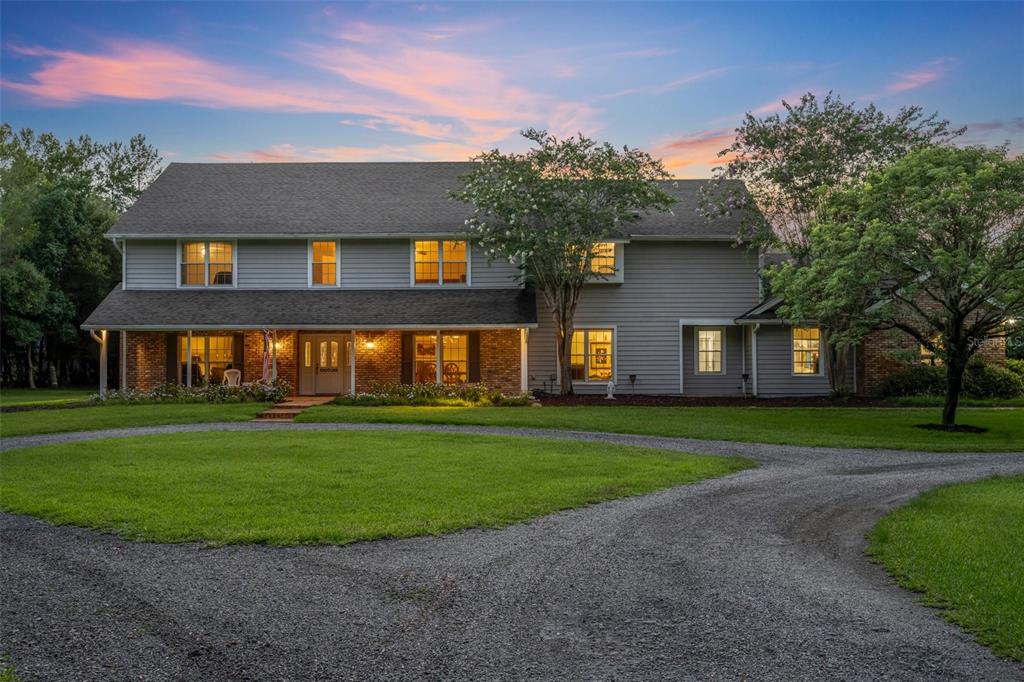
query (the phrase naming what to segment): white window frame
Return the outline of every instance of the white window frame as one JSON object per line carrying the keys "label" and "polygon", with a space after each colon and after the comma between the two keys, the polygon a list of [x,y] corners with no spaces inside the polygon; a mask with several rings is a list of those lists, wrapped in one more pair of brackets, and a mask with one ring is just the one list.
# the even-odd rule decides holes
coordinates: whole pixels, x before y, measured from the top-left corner
{"label": "white window frame", "polygon": [[[470,240],[465,238],[426,237],[410,239],[409,246],[410,271],[409,278],[410,286],[416,288],[465,287],[470,287],[472,283],[472,244]],[[466,245],[466,283],[443,283],[444,264],[443,247],[443,241],[464,241]],[[417,283],[415,269],[415,245],[416,241],[435,241],[438,245],[438,279],[436,283]]]}
{"label": "white window frame", "polygon": [[[573,332],[595,330],[599,331],[610,330],[612,334],[612,379],[618,387],[617,373],[618,364],[618,348],[617,344],[618,340],[617,325],[603,324],[589,324],[583,325],[575,326]],[[573,385],[606,385],[609,380],[590,380],[588,377],[583,379],[573,379]],[[589,361],[589,334],[584,345],[584,357]],[[556,355],[557,363],[560,369],[560,355],[557,348],[557,340],[556,343]],[[587,365],[584,366],[585,377],[589,374]],[[559,370],[557,383],[560,385],[561,379],[561,373]]]}
{"label": "white window frame", "polygon": [[[314,289],[329,289],[341,287],[341,240],[337,239],[307,239],[307,288]],[[335,266],[335,283],[332,285],[314,284],[313,277],[313,246],[314,242],[329,242],[334,241],[336,249],[335,253],[336,257]]]}
{"label": "white window frame", "polygon": [[[824,371],[825,355],[823,351],[823,337],[820,326],[808,325],[790,326],[790,341],[789,354],[791,370],[791,376],[807,378],[820,377],[824,376]],[[819,355],[818,366],[818,371],[815,373],[797,373],[795,370],[796,365],[794,356],[795,354],[795,330],[798,328],[813,328],[818,329],[819,336],[818,351]]]}
{"label": "white window frame", "polygon": [[[725,326],[698,326],[694,328],[694,374],[700,376],[716,376],[726,374],[727,332]],[[718,371],[701,371],[699,362],[700,356],[699,337],[701,331],[718,331],[721,335],[721,369]]]}
{"label": "white window frame", "polygon": [[614,242],[609,240],[596,243],[613,243],[615,247],[614,254],[614,262],[615,272],[611,275],[602,276],[598,274],[591,272],[589,276],[589,284],[620,284],[624,282],[624,242]]}
{"label": "white window frame", "polygon": [[[194,237],[196,238],[176,239],[175,258],[176,287],[192,290],[209,289],[226,289],[238,287],[238,245],[237,240],[205,237]],[[205,251],[204,258],[204,285],[184,285],[181,281],[182,251],[182,244],[193,242],[203,242]],[[231,286],[223,285],[209,285],[210,249],[208,245],[212,242],[227,243],[231,244],[232,252],[232,282]]]}

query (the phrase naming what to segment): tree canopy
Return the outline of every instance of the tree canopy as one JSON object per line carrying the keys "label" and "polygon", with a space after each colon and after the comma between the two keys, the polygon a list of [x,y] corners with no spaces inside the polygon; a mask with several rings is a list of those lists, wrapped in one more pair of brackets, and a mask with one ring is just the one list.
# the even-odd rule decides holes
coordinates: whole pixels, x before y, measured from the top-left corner
{"label": "tree canopy", "polygon": [[605,275],[592,272],[591,260],[596,244],[623,235],[622,228],[650,210],[669,210],[675,199],[656,182],[669,177],[661,163],[642,151],[627,147],[618,148],[580,135],[563,139],[532,129],[522,134],[537,146],[522,154],[489,151],[472,158],[477,166],[463,178],[464,186],[451,194],[453,198],[471,204],[475,210],[466,225],[469,236],[480,244],[490,259],[506,259],[520,266],[523,280],[540,291],[555,321],[561,371],[561,391],[572,392],[570,357],[574,314],[583,285]]}

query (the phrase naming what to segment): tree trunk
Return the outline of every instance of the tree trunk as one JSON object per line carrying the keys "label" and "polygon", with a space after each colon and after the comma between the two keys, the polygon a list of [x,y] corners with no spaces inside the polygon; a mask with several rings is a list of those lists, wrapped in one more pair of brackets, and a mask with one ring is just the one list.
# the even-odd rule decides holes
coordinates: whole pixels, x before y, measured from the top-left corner
{"label": "tree trunk", "polygon": [[33,359],[33,350],[31,345],[29,345],[26,350],[28,384],[30,389],[36,389],[34,370],[35,371]]}
{"label": "tree trunk", "polygon": [[49,384],[51,388],[58,388],[59,384],[58,380],[57,367],[55,362],[51,359],[48,363],[48,374]]}
{"label": "tree trunk", "polygon": [[569,395],[574,393],[571,360],[572,338],[574,331],[571,317],[567,322],[556,313],[555,315],[557,319],[556,336],[558,352],[560,388],[560,395]]}
{"label": "tree trunk", "polygon": [[951,358],[947,365],[947,389],[942,417],[942,424],[945,426],[953,426],[956,422],[956,414],[963,383],[963,379],[966,367],[966,362],[958,358],[954,360]]}
{"label": "tree trunk", "polygon": [[831,341],[831,335],[828,330],[822,329],[826,375],[830,387],[830,391],[833,396],[840,396],[848,394],[847,375],[847,360],[848,352],[844,351],[837,351]]}

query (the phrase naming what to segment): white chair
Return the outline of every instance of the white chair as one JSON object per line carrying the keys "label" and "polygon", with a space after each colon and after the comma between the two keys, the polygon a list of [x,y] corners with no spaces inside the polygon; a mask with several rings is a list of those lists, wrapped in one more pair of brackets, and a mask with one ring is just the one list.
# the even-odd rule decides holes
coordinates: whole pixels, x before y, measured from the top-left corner
{"label": "white chair", "polygon": [[230,387],[236,387],[240,386],[242,373],[239,369],[225,369],[223,383],[224,384]]}

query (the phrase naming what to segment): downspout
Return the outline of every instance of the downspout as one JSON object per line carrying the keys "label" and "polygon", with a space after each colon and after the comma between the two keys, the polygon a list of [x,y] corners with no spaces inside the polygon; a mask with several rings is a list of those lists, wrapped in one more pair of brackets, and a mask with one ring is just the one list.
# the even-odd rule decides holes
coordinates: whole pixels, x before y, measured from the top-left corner
{"label": "downspout", "polygon": [[746,367],[746,358],[747,340],[746,327],[741,327],[742,332],[741,335],[741,376],[743,396],[745,399],[747,396],[747,379],[742,377],[747,374]]}
{"label": "downspout", "polygon": [[758,372],[757,359],[758,355],[757,344],[757,333],[761,326],[759,322],[753,328],[751,337],[752,357],[752,392],[754,397],[758,397]]}

